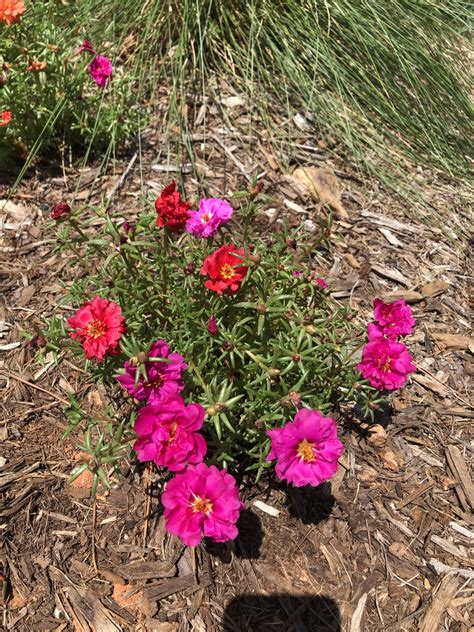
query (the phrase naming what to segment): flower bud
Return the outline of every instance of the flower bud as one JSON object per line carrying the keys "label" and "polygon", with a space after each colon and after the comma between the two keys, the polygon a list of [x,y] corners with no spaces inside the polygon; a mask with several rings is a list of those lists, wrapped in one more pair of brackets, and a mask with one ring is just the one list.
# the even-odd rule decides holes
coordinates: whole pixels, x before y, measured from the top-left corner
{"label": "flower bud", "polygon": [[263,187],[263,183],[258,181],[255,187],[248,187],[247,191],[251,200],[255,199],[260,192],[262,191]]}
{"label": "flower bud", "polygon": [[291,401],[296,407],[300,406],[301,402],[301,398],[299,393],[295,391],[290,391],[289,394],[288,394]]}
{"label": "flower bud", "polygon": [[195,271],[195,266],[194,262],[189,262],[184,268],[185,275],[186,274],[192,275]]}
{"label": "flower bud", "polygon": [[226,351],[230,351],[233,350],[234,346],[234,344],[230,341],[225,341],[222,346],[222,350]]}
{"label": "flower bud", "polygon": [[282,372],[278,369],[276,368],[272,368],[268,370],[268,375],[274,378],[278,377],[281,373]]}
{"label": "flower bud", "polygon": [[303,324],[305,325],[309,325],[313,323],[314,317],[308,314],[304,316],[303,320]]}
{"label": "flower bud", "polygon": [[208,322],[207,327],[207,331],[212,335],[217,335],[219,332],[218,326],[214,315],[211,315]]}
{"label": "flower bud", "polygon": [[263,303],[259,303],[256,308],[257,312],[262,315],[266,313],[267,309],[266,305]]}
{"label": "flower bud", "polygon": [[261,260],[261,256],[257,253],[254,253],[249,256],[251,262],[257,265],[258,264],[259,264]]}
{"label": "flower bud", "polygon": [[58,202],[54,207],[50,215],[53,220],[61,221],[67,218],[71,212],[71,209],[68,203],[64,202]]}
{"label": "flower bud", "polygon": [[290,248],[292,249],[296,249],[297,245],[297,243],[295,239],[293,238],[288,238],[286,241],[286,245]]}
{"label": "flower bud", "polygon": [[206,413],[211,416],[214,416],[219,413],[218,412],[217,407],[212,405],[208,407]]}
{"label": "flower bud", "polygon": [[299,354],[296,353],[292,355],[292,361],[296,363],[300,362],[301,358],[300,354]]}
{"label": "flower bud", "polygon": [[305,326],[305,330],[308,334],[312,334],[315,333],[316,329],[313,324],[309,324]]}
{"label": "flower bud", "polygon": [[148,359],[148,354],[142,351],[138,353],[136,357],[137,363],[141,364],[145,363]]}
{"label": "flower bud", "polygon": [[219,402],[217,403],[216,403],[214,407],[217,413],[219,413],[223,412],[226,408],[226,407],[225,403]]}

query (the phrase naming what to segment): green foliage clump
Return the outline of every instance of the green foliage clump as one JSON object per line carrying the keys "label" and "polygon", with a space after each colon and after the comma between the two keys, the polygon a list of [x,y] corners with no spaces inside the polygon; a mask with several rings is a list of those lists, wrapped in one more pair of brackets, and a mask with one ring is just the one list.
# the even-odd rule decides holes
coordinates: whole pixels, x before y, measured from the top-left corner
{"label": "green foliage clump", "polygon": [[[113,408],[94,420],[75,401],[70,408],[71,430],[86,432],[86,441],[82,448],[90,453],[97,468],[121,461],[124,447],[133,441],[133,423],[138,410],[116,381],[126,359],[137,367],[137,379],[147,374],[143,359],[154,341],[164,338],[172,352],[180,352],[188,366],[182,396],[186,402],[199,402],[207,411],[203,430],[208,446],[206,461],[240,472],[251,472],[258,478],[268,466],[265,460],[269,450],[268,429],[282,426],[302,406],[333,415],[349,404],[358,404],[368,416],[381,395],[369,386],[355,368],[362,332],[352,319],[349,309],[337,303],[314,279],[319,278],[318,259],[325,250],[328,226],[323,221],[318,237],[310,239],[299,229],[260,235],[255,231],[260,203],[246,192],[234,196],[236,222],[227,225],[213,239],[198,239],[188,234],[174,235],[156,226],[156,211],[144,211],[132,229],[123,230],[124,217],[98,209],[86,217],[76,212],[58,226],[59,248],[70,250],[81,272],[67,290],[64,303],[75,308],[99,295],[121,306],[127,330],[120,340],[120,354],[106,357],[103,362],[86,361],[86,368],[92,370],[95,378],[103,382],[113,397]],[[219,296],[205,287],[200,269],[205,258],[217,250],[225,242],[244,249],[243,264],[249,268],[236,294]],[[49,349],[58,352],[66,347],[83,359],[82,344],[68,337],[68,327],[62,318],[54,317],[44,335]],[[210,316],[214,316],[218,331],[208,330]]]}

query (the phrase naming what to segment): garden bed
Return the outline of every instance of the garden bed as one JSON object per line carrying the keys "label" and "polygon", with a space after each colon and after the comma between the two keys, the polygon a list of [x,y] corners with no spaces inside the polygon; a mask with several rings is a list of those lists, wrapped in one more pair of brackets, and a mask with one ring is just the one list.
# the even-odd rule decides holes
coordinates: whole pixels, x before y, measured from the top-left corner
{"label": "garden bed", "polygon": [[[333,298],[354,308],[362,324],[371,319],[373,297],[406,297],[417,320],[416,333],[407,340],[418,367],[409,385],[393,397],[391,414],[379,415],[375,429],[353,416],[340,433],[346,447],[337,476],[311,492],[288,488],[266,474],[257,485],[244,485],[241,493],[246,506],[239,523],[240,535],[233,544],[201,544],[194,552],[166,533],[157,493],[156,475],[130,461],[125,468],[125,480],[113,479],[112,490],[99,489],[95,503],[90,497],[90,480],[84,475],[72,485],[67,481],[77,461],[77,451],[70,440],[61,441],[67,424],[62,411],[71,392],[95,415],[107,405],[108,394],[66,353],[56,367],[47,356],[44,367],[35,360],[41,340],[25,341],[22,331],[33,335],[54,309],[62,290],[57,279],[70,280],[78,273],[60,253],[52,254],[53,231],[45,226],[49,208],[61,200],[99,204],[101,194],[113,196],[112,206],[131,219],[140,211],[142,187],[158,194],[171,178],[183,173],[188,195],[196,192],[196,181],[177,157],[156,153],[164,140],[158,128],[148,129],[139,161],[131,155],[116,163],[114,174],[101,175],[99,169],[41,168],[29,175],[8,205],[0,209],[3,224],[1,278],[3,292],[0,378],[2,406],[0,485],[6,501],[2,513],[4,627],[11,630],[199,630],[389,630],[468,630],[470,597],[473,488],[469,475],[474,408],[469,402],[468,384],[472,369],[473,344],[470,330],[468,246],[464,231],[468,218],[456,195],[429,174],[418,173],[435,206],[444,209],[447,230],[414,220],[411,209],[365,180],[335,154],[327,138],[316,144],[309,134],[295,129],[293,166],[316,167],[332,174],[328,190],[335,220],[323,269]],[[258,173],[272,202],[266,209],[268,235],[278,228],[279,217],[314,232],[320,215],[327,212],[310,192],[300,188],[259,130],[241,146],[248,129],[247,112],[242,104],[229,108],[227,125],[214,117],[190,139],[209,194],[224,197],[249,185],[251,176]],[[0,198],[5,198],[12,174],[4,174]]]}

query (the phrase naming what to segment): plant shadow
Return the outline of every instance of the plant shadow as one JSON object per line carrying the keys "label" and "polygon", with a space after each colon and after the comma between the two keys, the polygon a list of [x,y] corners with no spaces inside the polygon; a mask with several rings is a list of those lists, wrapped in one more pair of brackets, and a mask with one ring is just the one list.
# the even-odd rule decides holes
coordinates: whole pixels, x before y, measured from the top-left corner
{"label": "plant shadow", "polygon": [[282,632],[341,632],[341,619],[339,607],[332,598],[320,595],[293,595],[281,593],[270,595],[243,594],[231,600],[224,611],[222,632],[263,632],[267,631]]}
{"label": "plant shadow", "polygon": [[228,564],[232,561],[232,554],[241,559],[258,559],[260,555],[260,549],[263,539],[263,533],[261,520],[250,508],[242,510],[237,525],[239,534],[236,540],[223,543],[217,543],[207,539],[205,543],[206,551],[212,556],[218,557],[221,563]]}
{"label": "plant shadow", "polygon": [[310,524],[315,525],[329,517],[332,511],[335,501],[332,491],[330,482],[325,482],[316,487],[310,487],[296,488],[289,485],[286,489],[288,510],[291,516],[295,517],[305,524]]}

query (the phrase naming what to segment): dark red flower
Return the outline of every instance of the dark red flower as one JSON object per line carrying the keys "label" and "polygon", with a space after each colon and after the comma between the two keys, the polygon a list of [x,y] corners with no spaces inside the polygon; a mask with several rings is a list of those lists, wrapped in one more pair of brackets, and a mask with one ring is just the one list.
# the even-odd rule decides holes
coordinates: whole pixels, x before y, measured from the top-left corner
{"label": "dark red flower", "polygon": [[185,229],[185,225],[190,216],[190,204],[182,200],[180,194],[176,189],[176,182],[172,181],[162,192],[160,196],[155,202],[155,206],[158,215],[156,225],[160,227],[166,226],[172,233],[181,232]]}
{"label": "dark red flower", "polygon": [[248,267],[243,264],[243,259],[245,255],[243,248],[238,248],[232,244],[226,244],[205,259],[202,267],[200,273],[209,277],[205,284],[207,288],[214,291],[220,296],[224,293],[233,294],[238,291],[239,287],[247,272]]}
{"label": "dark red flower", "polygon": [[51,218],[55,220],[63,219],[71,213],[71,209],[68,203],[62,202],[56,204],[53,209],[51,213]]}

